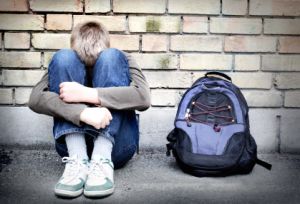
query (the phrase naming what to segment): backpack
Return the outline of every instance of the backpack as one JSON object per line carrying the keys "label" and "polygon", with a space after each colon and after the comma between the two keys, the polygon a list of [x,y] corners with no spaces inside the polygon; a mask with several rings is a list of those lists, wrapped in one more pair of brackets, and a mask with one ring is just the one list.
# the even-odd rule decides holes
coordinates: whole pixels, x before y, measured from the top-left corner
{"label": "backpack", "polygon": [[245,174],[251,172],[255,164],[259,164],[270,170],[271,165],[257,158],[257,146],[255,140],[250,134],[248,112],[248,106],[246,101],[239,88],[231,82],[231,78],[223,73],[217,72],[207,72],[205,76],[198,79],[184,94],[179,104],[174,123],[175,128],[168,134],[167,154],[169,157],[171,150],[180,168],[185,172],[199,177],[204,176],[224,176],[234,174]]}

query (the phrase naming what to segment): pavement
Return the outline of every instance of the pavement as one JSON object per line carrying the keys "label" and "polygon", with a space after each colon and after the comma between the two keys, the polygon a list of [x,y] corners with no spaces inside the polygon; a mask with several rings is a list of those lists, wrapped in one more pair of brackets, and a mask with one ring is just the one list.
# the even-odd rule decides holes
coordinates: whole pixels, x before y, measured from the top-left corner
{"label": "pavement", "polygon": [[13,203],[24,203],[28,204],[35,203],[136,203],[152,203],[158,204],[163,203],[182,203],[186,204],[191,203],[300,203],[300,155],[264,154],[258,156],[273,164],[273,169],[269,171],[260,166],[256,165],[253,171],[247,175],[239,175],[217,178],[200,178],[188,175],[182,172],[177,166],[173,157],[166,157],[163,152],[157,151],[142,150],[123,168],[115,171],[115,180],[116,188],[113,195],[102,199],[90,199],[83,196],[73,199],[64,199],[56,197],[53,192],[53,187],[63,172],[64,166],[54,150],[49,149],[45,150],[25,150],[27,149],[2,148],[0,152],[0,204]]}

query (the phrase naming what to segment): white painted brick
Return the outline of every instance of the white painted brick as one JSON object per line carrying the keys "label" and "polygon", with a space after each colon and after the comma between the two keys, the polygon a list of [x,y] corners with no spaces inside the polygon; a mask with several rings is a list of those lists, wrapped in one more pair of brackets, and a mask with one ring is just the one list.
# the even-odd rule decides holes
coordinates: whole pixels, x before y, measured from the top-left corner
{"label": "white painted brick", "polygon": [[208,31],[208,18],[206,17],[200,17],[188,16],[184,16],[183,19],[183,32],[186,33],[207,33]]}
{"label": "white painted brick", "polygon": [[12,96],[13,90],[8,88],[0,88],[0,104],[11,104],[13,103]]}
{"label": "white painted brick", "polygon": [[262,30],[262,20],[253,18],[249,19],[245,18],[221,18],[217,17],[219,18],[211,18],[210,23],[210,32],[212,33],[239,34],[260,34]]}
{"label": "white painted brick", "polygon": [[74,0],[62,0],[64,1],[58,0],[31,0],[30,3],[30,7],[33,11],[52,12],[82,12],[83,10],[83,5],[82,1]]}
{"label": "white painted brick", "polygon": [[220,12],[220,1],[218,0],[187,0],[183,1],[173,0],[169,0],[168,5],[168,9],[169,13],[173,13],[196,14],[214,14],[218,15]]}
{"label": "white painted brick", "polygon": [[178,33],[180,30],[180,17],[178,16],[129,16],[129,28],[130,32],[152,32],[171,33]]}
{"label": "white painted brick", "polygon": [[44,28],[44,18],[42,15],[22,14],[0,14],[0,30],[43,30]]}
{"label": "white painted brick", "polygon": [[252,73],[230,73],[230,75],[234,84],[235,84],[241,88],[247,88],[266,89],[270,89],[272,86],[272,74],[270,73],[256,73],[250,72]]}
{"label": "white painted brick", "polygon": [[27,0],[0,0],[0,6],[1,4],[0,11],[9,12],[7,11],[21,12],[28,11],[28,9]]}
{"label": "white painted brick", "polygon": [[95,21],[100,23],[103,24],[108,31],[125,31],[126,27],[126,21],[125,16],[106,16],[88,15],[74,15],[73,18],[74,18],[73,27],[75,26],[79,23],[87,21]]}
{"label": "white painted brick", "polygon": [[250,109],[249,113],[250,127],[250,131],[252,135],[255,139],[258,147],[258,152],[263,153],[277,152],[278,150],[278,124],[276,117],[278,115],[280,115],[279,111],[275,109]]}
{"label": "white painted brick", "polygon": [[40,52],[27,52],[23,51],[21,52],[17,52],[13,51],[15,52],[0,52],[0,67],[14,67],[18,68],[22,67],[31,68],[37,68],[41,66],[41,56]]}
{"label": "white painted brick", "polygon": [[264,1],[258,0],[251,0],[250,2],[249,9],[250,15],[258,15],[285,16],[299,16],[300,14],[300,1],[296,0],[262,0]]}
{"label": "white painted brick", "polygon": [[168,36],[166,35],[151,35],[147,34],[149,35],[143,35],[142,40],[142,50],[145,51],[167,51],[168,47]]}
{"label": "white painted brick", "polygon": [[235,70],[244,71],[255,71],[260,69],[260,56],[258,55],[235,55]]}
{"label": "white painted brick", "polygon": [[30,88],[17,88],[15,91],[15,100],[16,104],[22,104],[20,105],[27,104],[29,100],[29,99],[32,89]]}
{"label": "white painted brick", "polygon": [[280,130],[281,142],[281,152],[286,153],[299,153],[300,151],[300,144],[299,135],[300,127],[299,129],[300,113],[300,109],[292,109],[288,110],[284,110],[284,113],[282,114]]}
{"label": "white painted brick", "polygon": [[148,1],[150,0],[114,0],[113,3],[113,9],[114,13],[165,13],[166,6],[166,0],[154,0]]}
{"label": "white painted brick", "polygon": [[[232,78],[232,82],[240,88],[245,89],[270,89],[272,86],[273,82],[271,73],[251,72],[233,72],[235,73],[230,72],[224,72]],[[193,75],[193,81],[194,81],[200,77],[204,76],[205,72],[194,72]]]}
{"label": "white painted brick", "polygon": [[264,28],[264,33],[267,34],[300,34],[300,19],[265,19]]}
{"label": "white painted brick", "polygon": [[30,34],[28,33],[5,33],[4,38],[4,45],[6,49],[29,49],[30,47]]}
{"label": "white painted brick", "polygon": [[55,52],[45,52],[44,55],[43,67],[48,67],[50,62],[51,62],[51,60]]}
{"label": "white painted brick", "polygon": [[286,91],[285,94],[284,106],[287,107],[300,107],[300,91]]}
{"label": "white painted brick", "polygon": [[35,33],[33,34],[32,35],[32,45],[34,48],[41,49],[57,49],[70,48],[70,34],[52,33]]}
{"label": "white painted brick", "polygon": [[282,93],[278,91],[265,91],[247,90],[243,90],[242,92],[245,97],[249,107],[281,107],[283,103]]}
{"label": "white painted brick", "polygon": [[282,53],[300,53],[300,37],[280,37],[279,40],[279,52]]}
{"label": "white painted brick", "polygon": [[139,66],[144,69],[176,69],[178,66],[178,60],[177,55],[173,54],[131,54],[136,61]]}
{"label": "white painted brick", "polygon": [[41,79],[45,72],[46,71],[34,70],[3,70],[2,72],[3,82],[2,82],[4,86],[33,86]]}
{"label": "white painted brick", "polygon": [[300,88],[300,73],[281,73],[276,76],[276,82],[275,82],[278,89],[295,89]]}
{"label": "white painted brick", "polygon": [[225,48],[224,48],[226,52],[275,52],[276,50],[276,39],[275,37],[257,36],[226,36],[225,39]]}
{"label": "white painted brick", "polygon": [[186,35],[174,35],[176,36],[171,36],[171,41],[170,50],[175,51],[202,51],[221,52],[222,50],[222,37],[218,36],[206,36]]}
{"label": "white painted brick", "polygon": [[263,55],[262,60],[262,70],[271,71],[300,71],[300,55]]}
{"label": "white painted brick", "polygon": [[85,0],[85,12],[88,13],[106,13],[110,11],[111,10],[110,5],[110,0]]}
{"label": "white painted brick", "polygon": [[155,72],[151,72],[145,71],[144,73],[149,84],[151,88],[187,88],[191,86],[192,78],[191,74],[187,72],[171,72],[165,71]]}
{"label": "white painted brick", "polygon": [[151,105],[154,106],[175,106],[178,100],[178,95],[177,91],[173,90],[151,90]]}
{"label": "white painted brick", "polygon": [[202,70],[230,70],[232,65],[232,57],[231,55],[211,54],[181,54],[180,57],[180,69]]}
{"label": "white painted brick", "polygon": [[174,121],[176,113],[176,109],[174,108],[170,109],[166,109],[150,108],[149,110],[140,113],[140,147],[143,148],[155,148],[155,149],[159,148],[164,150],[165,152],[166,137],[170,131],[174,128]]}
{"label": "white painted brick", "polygon": [[121,50],[130,51],[138,51],[139,49],[139,35],[121,35],[113,34],[115,35],[110,35],[110,46],[113,48],[117,48]]}
{"label": "white painted brick", "polygon": [[47,30],[71,30],[72,28],[72,15],[68,14],[47,14],[47,21],[46,26]]}
{"label": "white painted brick", "polygon": [[222,14],[227,15],[243,15],[247,14],[247,4],[248,4],[247,0],[223,0],[222,3]]}

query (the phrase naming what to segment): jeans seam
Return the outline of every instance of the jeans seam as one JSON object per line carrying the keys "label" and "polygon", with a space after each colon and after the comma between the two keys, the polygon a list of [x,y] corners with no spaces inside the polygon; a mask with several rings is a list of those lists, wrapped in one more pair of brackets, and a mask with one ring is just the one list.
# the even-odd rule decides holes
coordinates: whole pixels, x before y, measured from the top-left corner
{"label": "jeans seam", "polygon": [[60,132],[55,133],[54,139],[55,137],[56,141],[58,139],[62,136],[66,134],[75,133],[85,133],[85,131],[79,128],[71,128],[69,129],[60,131]]}

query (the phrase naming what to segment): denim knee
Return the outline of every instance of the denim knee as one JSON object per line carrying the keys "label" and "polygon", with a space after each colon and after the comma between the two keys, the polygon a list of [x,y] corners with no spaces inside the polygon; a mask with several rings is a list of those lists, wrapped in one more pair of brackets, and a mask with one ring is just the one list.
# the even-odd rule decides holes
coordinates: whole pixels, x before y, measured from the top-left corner
{"label": "denim knee", "polygon": [[48,68],[49,82],[50,91],[58,93],[59,91],[59,85],[61,82],[70,81],[75,81],[79,83],[84,84],[86,83],[86,72],[84,64],[81,62],[78,56],[74,50],[70,49],[64,49],[57,51],[54,55],[50,63]]}
{"label": "denim knee", "polygon": [[51,62],[55,63],[57,66],[54,67],[59,67],[61,70],[62,66],[64,68],[69,67],[69,65],[73,63],[73,62],[78,60],[78,57],[75,51],[71,49],[61,49],[54,54]]}
{"label": "denim knee", "polygon": [[102,50],[98,59],[101,58],[103,60],[112,60],[116,58],[117,57],[121,57],[119,56],[125,57],[124,53],[121,51],[115,48],[106,48],[108,49],[104,49],[103,52]]}

